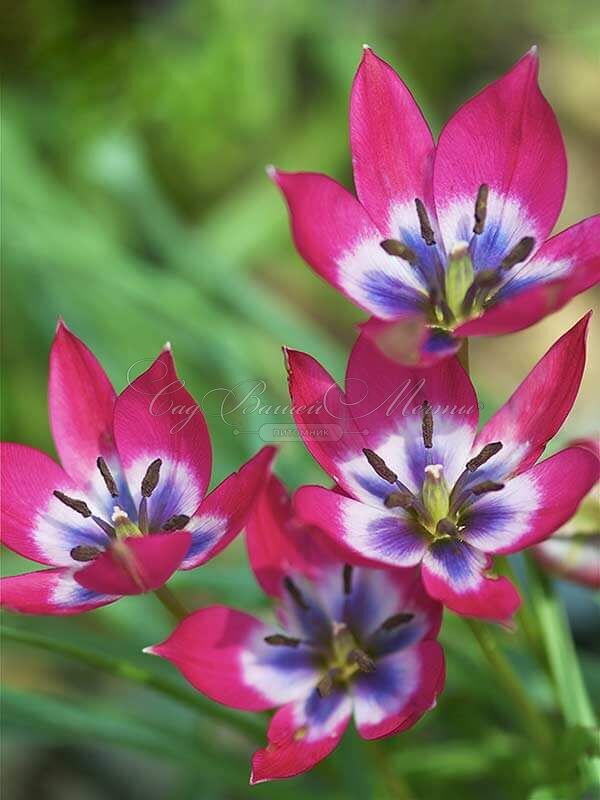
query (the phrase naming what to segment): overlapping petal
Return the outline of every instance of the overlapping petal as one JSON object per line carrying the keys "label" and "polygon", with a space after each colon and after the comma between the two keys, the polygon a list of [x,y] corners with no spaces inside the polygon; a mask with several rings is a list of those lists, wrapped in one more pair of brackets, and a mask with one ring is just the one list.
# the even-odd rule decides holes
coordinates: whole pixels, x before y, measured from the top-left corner
{"label": "overlapping petal", "polygon": [[[344,621],[373,656],[378,659],[411,646],[423,640],[436,637],[440,629],[442,614],[442,606],[429,597],[422,585],[419,567],[390,569],[371,567],[367,568],[355,567],[352,572],[349,593],[341,592],[341,569],[319,585],[322,595],[331,597],[328,607],[331,618]],[[406,619],[396,626],[388,627],[385,623],[399,613],[406,615]]]}
{"label": "overlapping petal", "polygon": [[477,266],[497,265],[511,248],[524,236],[534,236],[538,248],[553,228],[563,203],[566,181],[566,157],[561,134],[554,113],[539,89],[537,78],[539,66],[537,52],[532,49],[506,75],[492,83],[460,108],[442,130],[436,151],[433,178],[436,209],[446,249],[450,251],[458,241],[470,241],[475,201],[480,185],[487,184],[490,188],[487,217],[484,232],[476,238],[474,257]]}
{"label": "overlapping petal", "polygon": [[436,641],[427,640],[378,660],[375,672],[358,675],[353,687],[354,715],[359,734],[366,739],[376,739],[399,733],[415,724],[421,716],[435,705],[437,695],[442,691],[445,678],[445,668],[443,650]]}
{"label": "overlapping petal", "polygon": [[0,579],[0,606],[14,613],[42,615],[71,615],[93,610],[119,599],[119,597],[97,593],[84,588],[75,581],[73,569],[63,567],[22,574]]}
{"label": "overlapping petal", "polygon": [[520,268],[513,268],[514,275],[500,292],[496,303],[480,317],[467,322],[456,330],[458,336],[496,335],[514,332],[532,325],[545,316],[561,308],[576,295],[590,288],[600,280],[600,215],[595,215],[574,225],[545,242],[531,259]]}
{"label": "overlapping petal", "polygon": [[350,409],[342,391],[328,372],[310,355],[295,350],[286,350],[288,381],[294,419],[306,447],[323,469],[347,491],[352,491],[353,483],[349,480],[343,465],[353,457],[362,457],[362,448],[366,445],[362,434],[354,420]]}
{"label": "overlapping petal", "polygon": [[95,592],[117,595],[133,595],[155,590],[164,584],[178,567],[190,547],[191,535],[186,532],[175,532],[167,534],[158,534],[136,538],[132,537],[113,543],[111,547],[87,565],[78,570],[74,575],[76,582],[85,588]]}
{"label": "overlapping petal", "polygon": [[201,565],[221,552],[240,532],[244,525],[261,489],[268,480],[270,466],[276,452],[274,447],[264,447],[237,471],[229,476],[217,487],[204,498],[196,512],[184,528],[191,533],[191,546],[181,566],[182,569],[190,569]]}
{"label": "overlapping petal", "polygon": [[49,384],[48,388],[50,421],[55,445],[63,466],[72,479],[82,487],[87,487],[96,472],[96,461],[99,455],[109,461],[114,460],[115,450],[112,428],[116,394],[101,365],[86,345],[68,329],[64,322],[59,321],[50,356]]}
{"label": "overlapping petal", "polygon": [[420,563],[427,546],[426,538],[416,531],[409,516],[405,514],[391,514],[382,506],[381,510],[324,488],[316,486],[307,486],[299,489],[295,496],[295,504],[300,516],[309,523],[317,525],[341,545],[354,551],[359,555],[383,565],[410,567]]}
{"label": "overlapping petal", "polygon": [[[364,333],[357,340],[350,355],[346,375],[346,401],[368,447],[376,452],[412,491],[421,486],[425,465],[435,463],[443,464],[447,480],[452,483],[463,470],[478,423],[478,405],[475,390],[464,369],[456,358],[445,359],[432,369],[403,366],[386,357],[378,346]],[[345,473],[351,472],[361,481],[363,489],[380,499],[391,491],[389,484],[374,473],[361,452],[351,463],[345,465]],[[426,400],[431,407],[433,415],[433,447],[425,448],[421,431],[423,404]]]}
{"label": "overlapping petal", "polygon": [[404,239],[404,230],[408,229],[419,238],[418,221],[414,202],[417,197],[430,204],[432,190],[431,177],[434,149],[434,141],[426,121],[410,92],[395,71],[369,48],[365,46],[363,57],[353,82],[350,109],[350,138],[355,185],[359,200],[387,237]]}
{"label": "overlapping petal", "polygon": [[214,700],[235,708],[254,711],[264,710],[306,696],[318,680],[318,669],[308,648],[301,646],[296,648],[271,646],[264,641],[265,636],[274,633],[273,629],[248,614],[221,606],[212,606],[195,612],[182,621],[166,641],[145,651],[169,659],[193,686]]}
{"label": "overlapping petal", "polygon": [[318,173],[295,173],[273,170],[270,175],[282,191],[288,204],[293,237],[299,252],[320,276],[337,288],[357,305],[383,319],[393,319],[418,312],[426,295],[425,285],[421,274],[406,262],[387,254],[379,244],[386,238],[353,195],[332,179]]}
{"label": "overlapping petal", "polygon": [[600,589],[600,533],[587,533],[583,535],[557,533],[546,540],[532,550],[533,555],[546,571],[566,580],[571,581],[596,590]]}
{"label": "overlapping petal", "polygon": [[272,476],[254,506],[247,523],[246,538],[249,560],[257,581],[265,593],[275,597],[281,596],[284,576],[291,574],[299,574],[315,579],[332,561],[333,555],[323,534],[315,527],[303,524],[294,513],[290,496],[285,486],[276,476]]}
{"label": "overlapping petal", "polygon": [[350,719],[352,704],[350,697],[342,691],[335,691],[323,698],[314,690],[307,698],[285,706],[275,714],[270,724],[268,734],[269,743],[267,747],[256,752],[253,757],[250,783],[255,784],[270,780],[292,777],[310,769],[332,752],[340,741]]}
{"label": "overlapping petal", "polygon": [[209,435],[203,413],[177,376],[170,348],[165,348],[149,368],[129,385],[118,398],[115,409],[114,426],[115,437],[119,453],[136,508],[140,503],[142,481],[150,464],[158,458],[162,461],[158,485],[148,500],[148,513],[151,530],[160,530],[163,524],[173,516],[183,514],[192,516],[203,498],[211,476],[212,451]]}
{"label": "overlapping petal", "polygon": [[[600,462],[594,453],[579,447],[568,448],[537,464],[508,483],[507,487],[494,498],[489,495],[477,504],[473,519],[473,528],[479,532],[470,533],[467,540],[491,553],[506,554],[515,552],[543,541],[572,517],[581,502],[600,477]],[[537,504],[521,505],[523,522],[520,526],[516,519],[504,528],[500,495],[505,491],[510,491],[513,484],[521,484],[527,481],[533,488],[533,492],[537,497]]]}
{"label": "overlapping petal", "polygon": [[456,613],[460,614],[503,622],[509,620],[520,605],[520,598],[514,586],[505,577],[492,577],[486,574],[491,565],[491,559],[481,551],[464,542],[454,539],[448,539],[436,543],[430,547],[423,560],[422,569],[423,582],[428,593]]}
{"label": "overlapping petal", "polygon": [[510,466],[512,473],[522,471],[535,462],[542,453],[547,443],[558,431],[569,413],[577,395],[585,366],[586,339],[590,313],[584,317],[557,341],[534,367],[509,399],[483,427],[476,439],[474,449],[495,441],[500,441],[505,445],[497,460],[510,458],[513,453],[518,452],[518,459],[512,461]]}
{"label": "overlapping petal", "polygon": [[25,557],[43,564],[57,566],[73,566],[74,562],[70,555],[71,549],[78,545],[105,547],[108,538],[90,518],[85,519],[62,503],[52,492],[56,490],[83,501],[88,499],[60,466],[44,453],[24,445],[2,442],[1,451],[2,462],[1,479],[1,540],[7,547]]}

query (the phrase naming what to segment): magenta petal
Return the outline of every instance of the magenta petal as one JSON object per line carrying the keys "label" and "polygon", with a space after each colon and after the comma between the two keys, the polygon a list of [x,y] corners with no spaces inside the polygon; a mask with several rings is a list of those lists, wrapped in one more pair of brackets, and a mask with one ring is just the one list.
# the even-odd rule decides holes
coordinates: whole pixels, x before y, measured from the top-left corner
{"label": "magenta petal", "polygon": [[190,546],[191,536],[188,532],[176,532],[165,534],[158,534],[137,538],[129,538],[115,544],[92,562],[75,573],[75,580],[82,586],[95,592],[117,595],[134,595],[157,589],[165,583],[179,566]]}
{"label": "magenta petal", "polygon": [[422,568],[422,577],[427,592],[457,614],[493,620],[506,623],[520,606],[520,598],[518,593],[510,581],[502,577],[489,577],[485,574],[491,564],[491,558],[463,541],[439,541],[431,546],[423,561]]}
{"label": "magenta petal", "polygon": [[[442,620],[443,607],[427,594],[421,580],[420,568],[379,568],[355,568],[352,577],[352,591],[350,599],[346,601],[346,610],[353,629],[368,649],[370,654],[377,659],[406,648],[422,640],[435,638],[439,632]],[[393,632],[382,630],[381,625],[389,618],[400,612],[413,614],[413,618]]]}
{"label": "magenta petal", "polygon": [[374,342],[382,352],[393,362],[408,366],[421,368],[434,366],[440,361],[457,354],[463,341],[448,331],[428,326],[424,316],[412,314],[392,321],[381,320],[373,317],[358,326],[362,334]]}
{"label": "magenta petal", "polygon": [[545,242],[532,259],[520,268],[515,268],[515,278],[507,284],[512,294],[504,298],[502,291],[496,303],[480,317],[465,323],[456,330],[459,336],[487,336],[513,332],[524,329],[551,313],[563,307],[571,298],[597,284],[600,279],[600,214],[572,226]]}
{"label": "magenta petal", "polygon": [[156,459],[162,460],[158,485],[148,501],[150,530],[159,530],[166,521],[175,515],[184,514],[192,516],[204,496],[211,474],[212,452],[209,435],[203,413],[176,373],[171,351],[166,347],[149,368],[126,388],[117,400],[114,425],[118,450],[136,508],[141,500],[141,482],[150,463]]}
{"label": "magenta petal", "polygon": [[238,535],[244,525],[257,499],[259,491],[268,481],[270,467],[276,452],[275,447],[264,447],[236,472],[230,475],[203,500],[195,514],[186,526],[186,530],[192,534],[192,540],[190,549],[181,565],[181,569],[189,569],[199,566],[216,556]]}
{"label": "magenta petal", "polygon": [[167,640],[145,651],[170,660],[194,687],[215,701],[231,707],[252,711],[264,710],[303,696],[318,680],[318,673],[306,648],[275,647],[264,643],[264,637],[275,632],[254,617],[243,612],[221,606],[213,606],[196,611],[181,622]]}
{"label": "magenta petal", "polygon": [[365,47],[364,54],[353,83],[350,110],[350,136],[355,183],[358,197],[373,219],[387,236],[396,238],[402,223],[403,209],[413,229],[419,228],[414,202],[417,197],[429,203],[431,195],[431,172],[434,150],[433,138],[424,117],[410,92],[395,71],[369,48]]}
{"label": "magenta petal", "polygon": [[510,467],[513,473],[524,470],[538,459],[548,442],[559,430],[571,409],[580,386],[585,362],[587,330],[591,314],[587,314],[555,343],[535,366],[509,399],[486,424],[478,435],[474,445],[474,450],[490,442],[501,441],[505,445],[497,459],[511,458]]}
{"label": "magenta petal", "polygon": [[499,546],[489,551],[501,554],[512,553],[541,542],[557,530],[573,516],[580,503],[600,478],[600,462],[595,453],[580,447],[570,447],[537,464],[515,479],[527,478],[535,486],[538,493],[538,504],[526,527],[521,530],[521,535],[510,542],[506,541],[503,546]]}
{"label": "magenta petal", "polygon": [[291,573],[299,573],[310,579],[314,579],[333,562],[334,558],[331,541],[315,527],[304,524],[295,514],[289,494],[283,484],[276,476],[272,476],[267,486],[258,499],[248,520],[246,531],[246,539],[250,564],[259,584],[265,593],[277,597],[281,595],[283,578]]}
{"label": "magenta petal", "polygon": [[[432,407],[434,422],[433,448],[428,453],[429,463],[440,463],[444,465],[447,480],[453,482],[462,470],[478,424],[478,402],[473,385],[457,358],[447,358],[431,369],[403,366],[386,357],[367,335],[361,335],[354,345],[348,363],[346,375],[346,401],[350,407],[355,421],[362,431],[366,446],[376,451],[409,487],[420,488],[425,464],[421,430],[423,401],[427,400]],[[361,452],[359,462],[370,482],[376,478]],[[413,471],[415,482],[414,487],[412,483]],[[384,489],[389,493],[389,484]]]}
{"label": "magenta petal", "polygon": [[445,676],[445,665],[442,647],[436,641],[427,640],[378,660],[374,673],[358,675],[353,685],[354,715],[359,734],[365,739],[376,739],[396,734],[411,727],[430,709],[435,705],[437,695],[443,690]]}
{"label": "magenta petal", "polygon": [[336,691],[324,698],[320,698],[315,691],[306,699],[284,706],[274,716],[270,724],[268,733],[269,743],[267,747],[256,752],[252,759],[252,772],[250,783],[255,784],[270,780],[293,777],[309,770],[331,753],[339,742],[349,722],[352,706],[350,698],[344,692]]}
{"label": "magenta petal", "polygon": [[482,315],[459,326],[455,331],[456,335],[466,338],[476,336],[489,336],[500,335],[519,331],[531,326],[546,316],[561,308],[570,298],[565,298],[564,302],[559,304],[563,289],[564,282],[557,281],[548,283],[536,284],[511,297],[504,299],[493,306]]}
{"label": "magenta petal", "polygon": [[315,486],[306,486],[299,489],[295,496],[295,506],[300,516],[307,522],[318,526],[342,546],[375,563],[387,566],[404,567],[414,566],[420,562],[426,550],[426,540],[413,529],[409,516],[389,513],[384,507],[381,510],[324,488]]}
{"label": "magenta petal", "polygon": [[348,483],[341,467],[346,462],[355,457],[362,457],[362,449],[365,445],[362,435],[356,425],[342,391],[328,372],[310,355],[294,350],[286,350],[289,388],[294,419],[306,447],[325,471],[345,489],[351,490],[352,483]]}
{"label": "magenta petal", "polygon": [[1,540],[4,545],[23,556],[43,564],[58,566],[75,565],[69,553],[75,545],[105,546],[106,536],[90,519],[85,519],[67,507],[53,496],[53,490],[59,490],[72,497],[86,501],[88,499],[61,467],[44,453],[21,444],[1,443],[2,462],[1,479]]}
{"label": "magenta petal", "polygon": [[2,578],[0,582],[0,604],[2,608],[17,613],[41,615],[68,615],[86,612],[110,603],[119,598],[86,590],[73,579],[73,570],[66,568],[56,568]]}
{"label": "magenta petal", "polygon": [[600,590],[600,543],[598,534],[590,534],[580,539],[567,534],[563,535],[559,533],[550,537],[532,549],[532,553],[544,570],[561,578],[596,590]]}
{"label": "magenta petal", "polygon": [[570,227],[548,240],[539,250],[523,272],[523,277],[527,277],[530,272],[534,271],[538,274],[546,270],[551,272],[559,269],[561,274],[566,274],[560,297],[561,306],[573,296],[590,288],[600,282],[600,214],[586,219]]}
{"label": "magenta petal", "polygon": [[49,389],[49,404],[50,420],[54,441],[62,464],[69,475],[83,487],[88,485],[92,476],[96,473],[96,461],[99,455],[110,461],[115,451],[112,426],[116,394],[101,365],[86,345],[69,330],[63,322],[59,321],[50,356]]}
{"label": "magenta petal", "polygon": [[537,81],[538,65],[537,53],[532,50],[527,53],[506,75],[489,85],[459,109],[442,130],[436,152],[433,177],[436,208],[445,245],[448,250],[472,228],[474,204],[480,184],[487,184],[490,188],[487,225],[497,227],[507,238],[505,249],[511,248],[522,236],[533,235],[539,247],[555,225],[563,202],[566,180],[566,159],[561,133],[552,109],[540,91]]}
{"label": "magenta petal", "polygon": [[419,273],[406,262],[387,254],[379,244],[386,238],[353,195],[332,179],[318,173],[295,173],[273,170],[271,175],[285,196],[289,209],[293,236],[298,251],[320,276],[337,288],[357,305],[381,318],[394,319],[407,313],[415,313],[426,296],[426,288]]}

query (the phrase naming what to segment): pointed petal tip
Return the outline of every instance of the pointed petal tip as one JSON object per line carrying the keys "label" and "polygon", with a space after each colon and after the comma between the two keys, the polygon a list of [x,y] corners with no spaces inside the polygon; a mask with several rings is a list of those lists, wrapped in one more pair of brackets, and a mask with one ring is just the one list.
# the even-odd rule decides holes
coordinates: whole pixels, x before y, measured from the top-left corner
{"label": "pointed petal tip", "polygon": [[252,786],[257,785],[263,783],[269,782],[269,778],[265,777],[261,777],[257,776],[253,768],[252,767],[249,779],[249,785]]}
{"label": "pointed petal tip", "polygon": [[591,309],[586,313],[563,335],[565,336],[577,334],[586,339],[588,334],[591,318],[593,314],[593,310]]}
{"label": "pointed petal tip", "polygon": [[155,656],[159,655],[158,649],[159,645],[153,645],[142,649],[143,654],[155,655]]}
{"label": "pointed petal tip", "polygon": [[363,43],[362,48],[362,53],[361,60],[359,66],[359,71],[361,66],[366,65],[365,63],[379,60],[379,58],[371,46],[367,43]]}
{"label": "pointed petal tip", "polygon": [[276,183],[277,183],[278,171],[276,167],[272,164],[267,164],[265,167],[265,171],[269,179]]}
{"label": "pointed petal tip", "polygon": [[282,349],[284,360],[284,364],[289,377],[292,373],[294,368],[295,362],[305,354],[303,352],[287,346],[283,346]]}
{"label": "pointed petal tip", "polygon": [[168,369],[171,369],[176,375],[176,369],[172,345],[170,341],[166,341],[155,360],[149,368],[152,369],[157,362],[163,362],[163,370],[165,363]]}
{"label": "pointed petal tip", "polygon": [[283,345],[282,350],[284,365],[288,378],[291,376],[290,353],[289,348]]}
{"label": "pointed petal tip", "polygon": [[537,81],[538,79],[540,62],[538,45],[534,44],[516,63],[514,69],[520,67],[526,70],[531,70]]}
{"label": "pointed petal tip", "polygon": [[69,340],[78,339],[73,333],[62,317],[63,316],[59,316],[56,323],[55,330],[55,334],[54,338],[56,342],[57,339]]}
{"label": "pointed petal tip", "polygon": [[280,449],[275,445],[264,445],[250,460],[258,459],[264,462],[263,467],[266,469],[270,469]]}

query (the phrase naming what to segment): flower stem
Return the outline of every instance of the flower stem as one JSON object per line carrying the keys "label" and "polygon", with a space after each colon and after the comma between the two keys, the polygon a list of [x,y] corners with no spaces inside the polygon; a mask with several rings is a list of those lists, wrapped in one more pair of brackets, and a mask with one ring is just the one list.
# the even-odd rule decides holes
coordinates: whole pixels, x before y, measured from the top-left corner
{"label": "flower stem", "polygon": [[[545,755],[549,754],[552,748],[552,737],[545,719],[539,712],[526,693],[518,676],[511,664],[499,647],[487,624],[474,619],[465,617],[465,622],[471,629],[489,663],[495,671],[507,692],[512,698],[521,715],[524,726],[536,743],[541,753]],[[469,362],[469,340],[465,338],[458,353],[458,357],[466,372],[470,375]]]}
{"label": "flower stem", "polygon": [[469,356],[469,339],[463,339],[459,350],[457,356],[461,364],[467,373],[468,374],[470,373]]}
{"label": "flower stem", "polygon": [[175,683],[127,661],[92,650],[87,649],[32,632],[2,625],[0,629],[0,638],[5,641],[11,641],[29,645],[46,651],[64,656],[101,671],[151,689],[175,701],[201,712],[218,723],[225,724],[248,735],[254,739],[261,734],[263,727],[262,720],[253,716],[244,716],[212,702],[199,693],[193,693],[181,688]]}
{"label": "flower stem", "polygon": [[[596,716],[584,682],[566,614],[553,589],[552,583],[532,556],[525,555],[531,601],[540,624],[542,638],[556,694],[565,722],[569,726],[582,726],[594,732],[597,728]],[[581,771],[590,784],[595,787],[600,786],[600,757],[588,756],[581,759]]]}
{"label": "flower stem", "polygon": [[373,741],[368,743],[373,755],[378,772],[382,775],[390,800],[413,800],[413,796],[408,786],[397,774],[390,762],[387,751],[380,741]]}
{"label": "flower stem", "polygon": [[494,669],[499,679],[521,714],[523,725],[536,743],[541,753],[547,755],[552,749],[552,737],[545,719],[539,712],[526,693],[516,672],[506,657],[499,648],[495,639],[491,632],[488,624],[469,618],[463,618],[473,633],[489,663]]}
{"label": "flower stem", "polygon": [[190,613],[167,586],[165,585],[154,591],[155,595],[163,606],[179,621],[180,621],[187,617]]}
{"label": "flower stem", "polygon": [[[521,629],[525,640],[532,653],[538,661],[541,668],[548,674],[550,670],[547,655],[544,649],[537,616],[532,606],[529,602],[523,602],[517,612],[516,617],[517,622]],[[499,567],[498,572],[508,577],[511,581],[519,590],[522,597],[525,597],[525,589],[522,582],[518,577],[509,559],[506,557],[499,559]]]}

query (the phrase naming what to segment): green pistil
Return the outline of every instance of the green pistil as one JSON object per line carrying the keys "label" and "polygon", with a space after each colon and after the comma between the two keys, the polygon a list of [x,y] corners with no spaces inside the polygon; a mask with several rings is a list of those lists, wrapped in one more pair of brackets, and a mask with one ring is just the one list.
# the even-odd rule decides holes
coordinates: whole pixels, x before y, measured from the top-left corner
{"label": "green pistil", "polygon": [[463,302],[466,294],[474,279],[475,273],[472,261],[469,252],[467,243],[460,243],[451,254],[450,257],[446,275],[446,300],[448,305],[454,316],[458,319],[462,316],[463,308]]}
{"label": "green pistil", "polygon": [[437,464],[425,467],[425,478],[422,489],[422,496],[424,505],[430,519],[423,521],[429,532],[435,533],[439,522],[447,516],[449,512],[450,502],[450,492],[444,476],[442,465]]}
{"label": "green pistil", "polygon": [[344,623],[335,624],[332,645],[332,658],[330,664],[329,672],[334,674],[337,680],[347,681],[358,672],[371,672],[375,670],[375,664],[371,658],[358,644],[354,636]]}
{"label": "green pistil", "polygon": [[139,527],[129,519],[128,515],[120,507],[115,506],[114,512],[112,516],[112,520],[115,530],[117,539],[122,540],[131,537],[141,537],[143,534]]}

